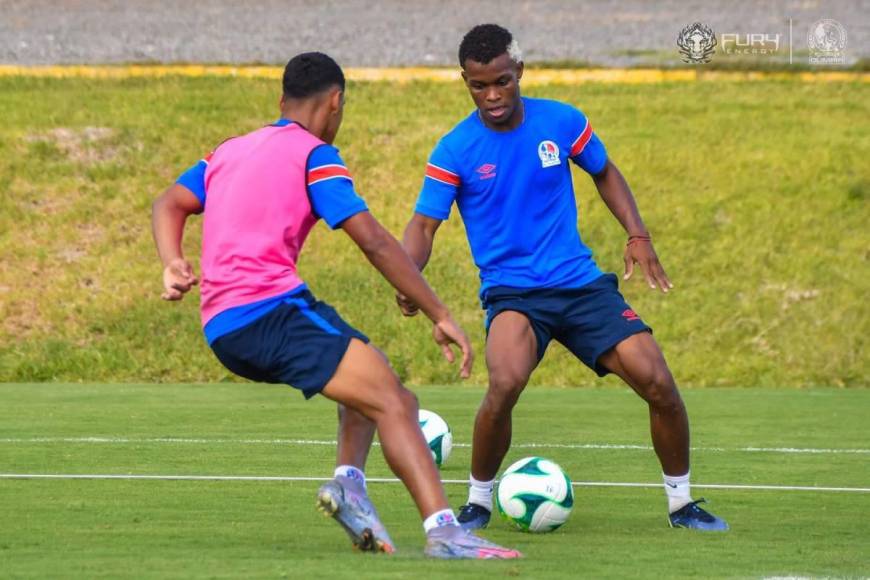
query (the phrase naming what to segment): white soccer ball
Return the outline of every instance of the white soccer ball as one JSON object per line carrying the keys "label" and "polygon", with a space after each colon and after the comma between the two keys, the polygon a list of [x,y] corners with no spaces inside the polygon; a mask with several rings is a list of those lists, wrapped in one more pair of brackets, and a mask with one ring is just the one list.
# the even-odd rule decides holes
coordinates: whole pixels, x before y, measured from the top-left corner
{"label": "white soccer ball", "polygon": [[527,457],[516,462],[507,468],[499,480],[496,498],[499,511],[503,517],[523,531],[534,532],[548,532],[556,529],[566,522],[573,508],[574,498],[571,480],[556,463],[540,457]]}
{"label": "white soccer ball", "polygon": [[439,467],[445,463],[451,453],[452,447],[452,434],[448,425],[438,414],[427,410],[420,409],[418,416],[419,425],[430,449],[435,462]]}

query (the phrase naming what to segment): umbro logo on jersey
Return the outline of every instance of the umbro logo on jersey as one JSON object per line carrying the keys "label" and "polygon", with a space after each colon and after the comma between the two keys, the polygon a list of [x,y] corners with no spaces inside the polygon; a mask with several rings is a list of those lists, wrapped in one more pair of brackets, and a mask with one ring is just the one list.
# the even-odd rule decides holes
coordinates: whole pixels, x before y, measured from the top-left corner
{"label": "umbro logo on jersey", "polygon": [[541,160],[542,167],[545,168],[553,166],[560,165],[561,163],[558,146],[552,140],[543,140],[538,147],[538,153]]}
{"label": "umbro logo on jersey", "polygon": [[480,180],[483,180],[493,178],[496,176],[495,171],[496,165],[488,163],[485,163],[476,170],[477,173],[480,174]]}

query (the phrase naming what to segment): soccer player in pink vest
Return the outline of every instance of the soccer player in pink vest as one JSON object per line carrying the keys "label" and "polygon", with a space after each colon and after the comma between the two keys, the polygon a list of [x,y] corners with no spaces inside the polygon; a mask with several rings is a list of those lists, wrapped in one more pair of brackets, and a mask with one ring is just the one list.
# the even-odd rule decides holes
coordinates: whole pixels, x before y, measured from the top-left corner
{"label": "soccer player in pink vest", "polygon": [[417,398],[402,385],[383,354],[371,345],[367,337],[342,320],[333,308],[315,298],[297,273],[297,259],[309,232],[319,218],[349,235],[368,259],[397,290],[414,301],[433,322],[433,337],[449,362],[455,358],[451,345],[461,349],[461,377],[469,377],[473,357],[468,339],[397,242],[370,214],[364,201],[356,194],[350,174],[332,143],[342,122],[345,82],[341,68],[325,53],[304,53],[291,59],[284,70],[280,120],[253,132],[227,140],[186,172],[154,202],[152,220],[154,238],[163,264],[164,300],[179,300],[199,281],[182,252],[181,242],[186,218],[203,212],[201,319],[206,340],[220,361],[231,371],[254,381],[287,384],[301,391],[307,399],[319,393],[339,404],[339,433],[335,477],[320,488],[317,498],[319,509],[340,523],[359,550],[393,553],[394,546],[367,495],[364,467],[376,428],[388,465],[408,488],[424,521],[428,556],[446,559],[505,559],[519,557],[520,553],[493,544],[461,528],[449,506],[435,464],[417,423]]}

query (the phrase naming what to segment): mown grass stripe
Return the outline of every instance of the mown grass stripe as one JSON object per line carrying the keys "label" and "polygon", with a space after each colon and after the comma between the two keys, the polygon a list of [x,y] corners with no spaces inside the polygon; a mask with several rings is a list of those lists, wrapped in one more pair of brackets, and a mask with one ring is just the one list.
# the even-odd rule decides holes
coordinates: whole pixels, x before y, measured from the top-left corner
{"label": "mown grass stripe", "polygon": [[[646,84],[666,82],[793,80],[804,82],[870,82],[870,73],[855,71],[794,71],[707,71],[700,69],[529,69],[524,72],[523,82],[527,85],[562,84],[571,85],[592,82],[622,84]],[[50,78],[121,79],[127,78],[180,76],[187,77],[204,77],[208,76],[269,79],[280,79],[283,71],[280,67],[262,66],[188,65],[92,65],[34,66],[0,65],[0,77],[20,76]],[[436,68],[410,67],[406,68],[349,68],[344,71],[348,79],[356,81],[381,81],[398,82],[427,81],[450,82],[460,80],[459,71],[454,68]]]}
{"label": "mown grass stripe", "polygon": [[[190,481],[244,481],[267,482],[315,482],[330,481],[331,477],[305,476],[245,476],[223,475],[180,475],[120,474],[0,474],[0,479],[39,480],[133,480]],[[712,484],[693,484],[694,488],[737,490],[788,491],[823,492],[848,492],[863,493],[870,492],[870,488],[774,485]],[[608,482],[572,482],[572,487],[619,487],[642,488],[662,488],[662,483]],[[397,478],[366,478],[368,483],[401,483]],[[441,480],[443,484],[467,484],[468,480],[456,479]]]}
{"label": "mown grass stripe", "polygon": [[[332,446],[338,443],[334,440],[298,439],[222,439],[166,437],[162,438],[89,437],[34,437],[32,438],[0,438],[0,444],[59,443],[86,444],[208,444],[219,445],[224,444],[255,445],[259,444],[286,445]],[[782,453],[787,454],[870,454],[870,449],[850,448],[839,449],[833,448],[765,447],[748,446],[735,448],[713,447],[693,447],[692,451],[709,452]],[[652,446],[634,444],[585,443],[581,444],[561,443],[531,443],[515,443],[512,448],[523,448],[530,449],[539,448],[591,450],[653,450]],[[470,448],[471,444],[454,442],[452,447],[463,448]]]}

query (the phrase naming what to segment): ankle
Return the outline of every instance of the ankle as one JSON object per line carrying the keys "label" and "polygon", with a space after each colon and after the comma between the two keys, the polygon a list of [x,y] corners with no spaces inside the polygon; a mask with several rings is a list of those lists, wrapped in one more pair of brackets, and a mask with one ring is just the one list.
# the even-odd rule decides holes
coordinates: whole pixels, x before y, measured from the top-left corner
{"label": "ankle", "polygon": [[426,517],[423,523],[424,531],[427,534],[436,529],[452,526],[457,527],[459,525],[452,509],[446,508],[435,512]]}
{"label": "ankle", "polygon": [[340,465],[335,468],[334,477],[344,477],[360,484],[365,490],[366,486],[366,480],[364,472],[360,468],[350,465]]}
{"label": "ankle", "polygon": [[692,502],[690,490],[690,471],[681,476],[675,476],[663,474],[664,486],[668,501],[668,509],[669,513],[673,513],[688,504]]}
{"label": "ankle", "polygon": [[476,479],[473,475],[469,475],[469,488],[468,503],[478,505],[492,512],[492,500],[494,484],[494,478],[487,481]]}

